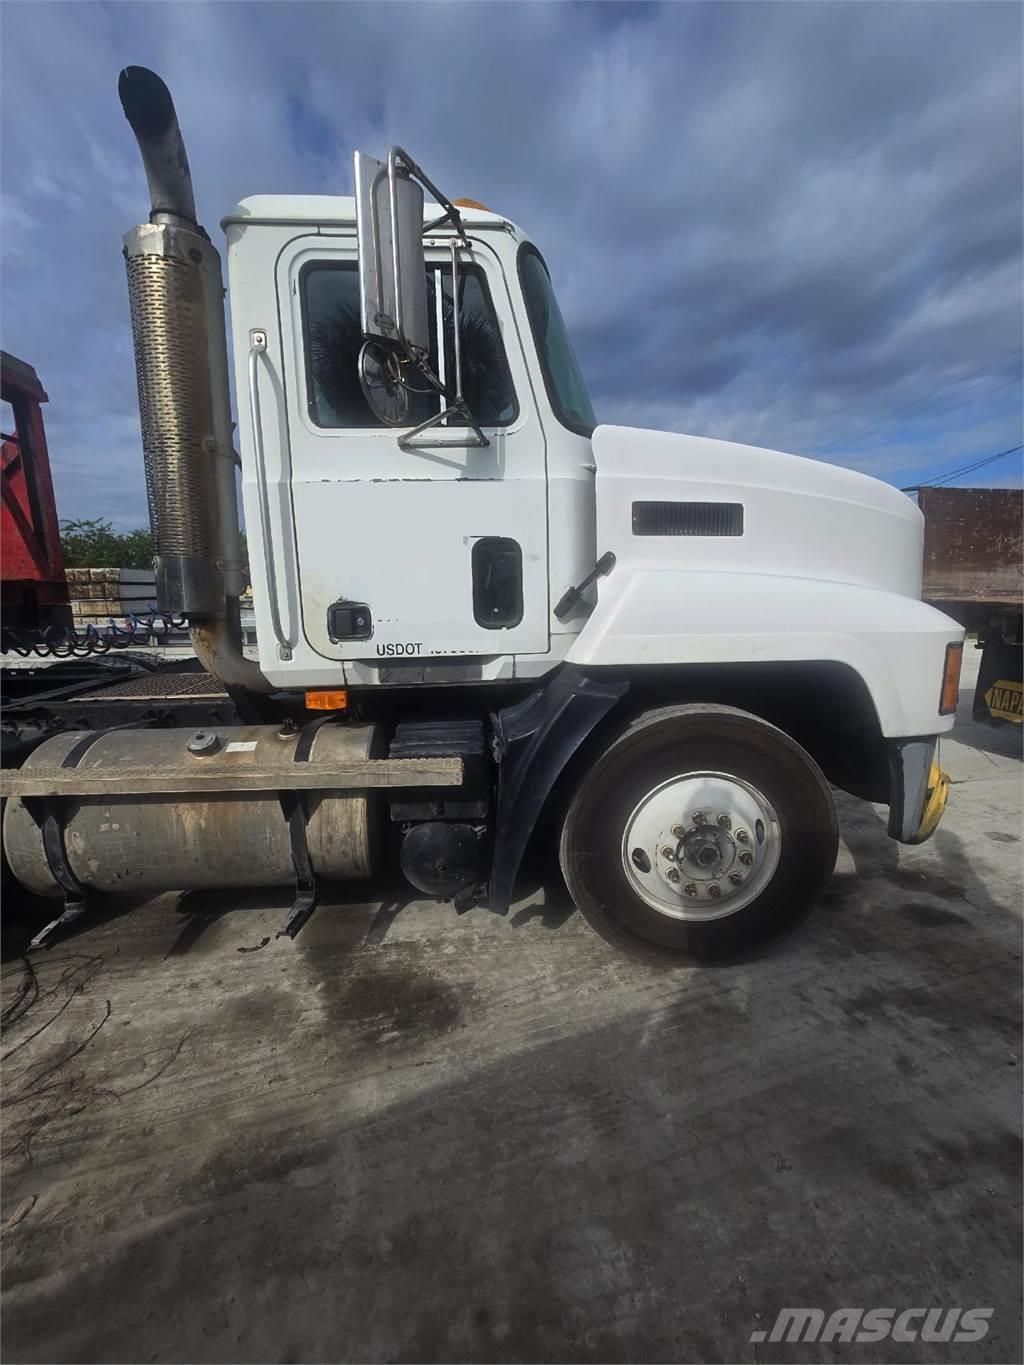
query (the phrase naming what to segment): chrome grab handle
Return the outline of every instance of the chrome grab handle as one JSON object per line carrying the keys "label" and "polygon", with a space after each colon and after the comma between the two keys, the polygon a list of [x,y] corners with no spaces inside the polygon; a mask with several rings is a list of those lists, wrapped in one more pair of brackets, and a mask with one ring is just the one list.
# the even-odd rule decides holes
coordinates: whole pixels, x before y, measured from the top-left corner
{"label": "chrome grab handle", "polygon": [[267,336],[265,331],[254,329],[250,333],[250,344],[248,374],[250,413],[256,459],[259,496],[260,527],[272,625],[278,644],[278,657],[285,662],[293,657],[291,639],[284,633],[279,612],[275,559],[270,532],[270,512],[259,395],[259,357],[267,351]]}

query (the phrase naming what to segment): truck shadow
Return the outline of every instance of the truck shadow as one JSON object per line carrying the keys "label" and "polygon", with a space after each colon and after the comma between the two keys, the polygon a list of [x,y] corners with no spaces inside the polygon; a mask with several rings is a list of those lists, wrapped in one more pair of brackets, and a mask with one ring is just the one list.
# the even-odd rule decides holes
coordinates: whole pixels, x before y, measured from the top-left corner
{"label": "truck shadow", "polygon": [[525,900],[532,902],[511,911],[507,922],[514,929],[520,929],[537,921],[546,930],[555,931],[560,930],[577,911],[569,895],[559,865],[555,839],[534,839],[528,847],[514,890],[514,906]]}

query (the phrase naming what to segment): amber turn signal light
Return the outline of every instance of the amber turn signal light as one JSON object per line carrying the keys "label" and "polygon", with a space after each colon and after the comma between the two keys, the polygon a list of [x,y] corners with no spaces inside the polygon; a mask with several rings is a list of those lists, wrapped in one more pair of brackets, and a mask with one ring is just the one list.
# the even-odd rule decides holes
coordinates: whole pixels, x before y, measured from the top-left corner
{"label": "amber turn signal light", "polygon": [[308,690],[305,694],[305,704],[307,709],[333,711],[347,710],[348,699],[346,690]]}
{"label": "amber turn signal light", "polygon": [[963,642],[950,642],[946,648],[945,659],[939,709],[940,715],[949,715],[955,712],[958,704],[959,686],[963,652]]}

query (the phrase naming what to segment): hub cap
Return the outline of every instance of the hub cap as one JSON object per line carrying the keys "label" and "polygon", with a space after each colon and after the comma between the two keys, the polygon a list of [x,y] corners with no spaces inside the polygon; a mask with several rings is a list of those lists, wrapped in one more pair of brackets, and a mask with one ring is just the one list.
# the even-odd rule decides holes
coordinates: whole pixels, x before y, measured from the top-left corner
{"label": "hub cap", "polygon": [[778,864],[781,848],[780,826],[773,807],[761,793],[740,778],[713,772],[695,772],[672,778],[645,795],[627,820],[622,845],[622,862],[629,884],[648,905],[671,918],[699,921],[723,918],[751,903],[767,885]]}

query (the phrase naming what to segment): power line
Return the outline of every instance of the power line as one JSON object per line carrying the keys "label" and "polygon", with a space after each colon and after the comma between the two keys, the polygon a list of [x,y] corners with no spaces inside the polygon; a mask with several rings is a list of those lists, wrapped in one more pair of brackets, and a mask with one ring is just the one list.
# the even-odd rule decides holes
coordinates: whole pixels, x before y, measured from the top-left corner
{"label": "power line", "polygon": [[930,482],[930,486],[940,486],[986,466],[1008,455],[1012,455],[1024,449],[1024,445],[1019,445],[975,462],[962,469],[958,470]]}
{"label": "power line", "polygon": [[[1008,386],[1021,384],[1024,379],[1024,374],[1016,374],[991,387],[984,388],[982,391],[959,396],[953,393],[946,398],[937,398],[921,412],[927,411],[926,421],[933,422],[938,418],[944,416],[960,407],[987,400]],[[988,376],[980,382],[986,385],[1002,377],[997,374]],[[975,390],[977,384],[969,386]],[[919,413],[915,416],[920,417],[923,413]]]}
{"label": "power line", "polygon": [[[823,454],[839,446],[845,445],[861,436],[886,425],[895,418],[911,414],[922,408],[926,408],[941,396],[954,397],[953,393],[947,394],[947,390],[953,389],[1003,364],[1012,357],[1021,354],[1024,348],[1020,345],[973,371],[950,383],[944,384],[918,400],[903,406],[845,436],[828,441],[819,449],[819,454]],[[1008,382],[1014,382],[1020,376],[1013,376]]]}
{"label": "power line", "polygon": [[[989,370],[999,367],[1012,357],[1024,351],[1024,347],[1017,347],[976,370],[968,373],[952,383],[941,386],[923,398],[899,408],[842,438],[838,438],[826,443],[824,450],[846,444],[860,436],[889,424],[895,418],[911,414],[920,409],[925,409],[936,401],[945,402],[948,398],[958,396],[954,393],[947,394],[947,390],[954,389],[972,378],[976,381],[967,388],[977,388],[977,378]],[[1007,383],[1019,381],[1020,376],[1014,375]]]}
{"label": "power line", "polygon": [[959,468],[940,475],[936,475],[922,481],[917,485],[901,488],[902,492],[913,492],[923,487],[933,486],[937,487],[977,470],[1005,457],[1016,453],[1024,449],[1024,443],[979,459]]}

